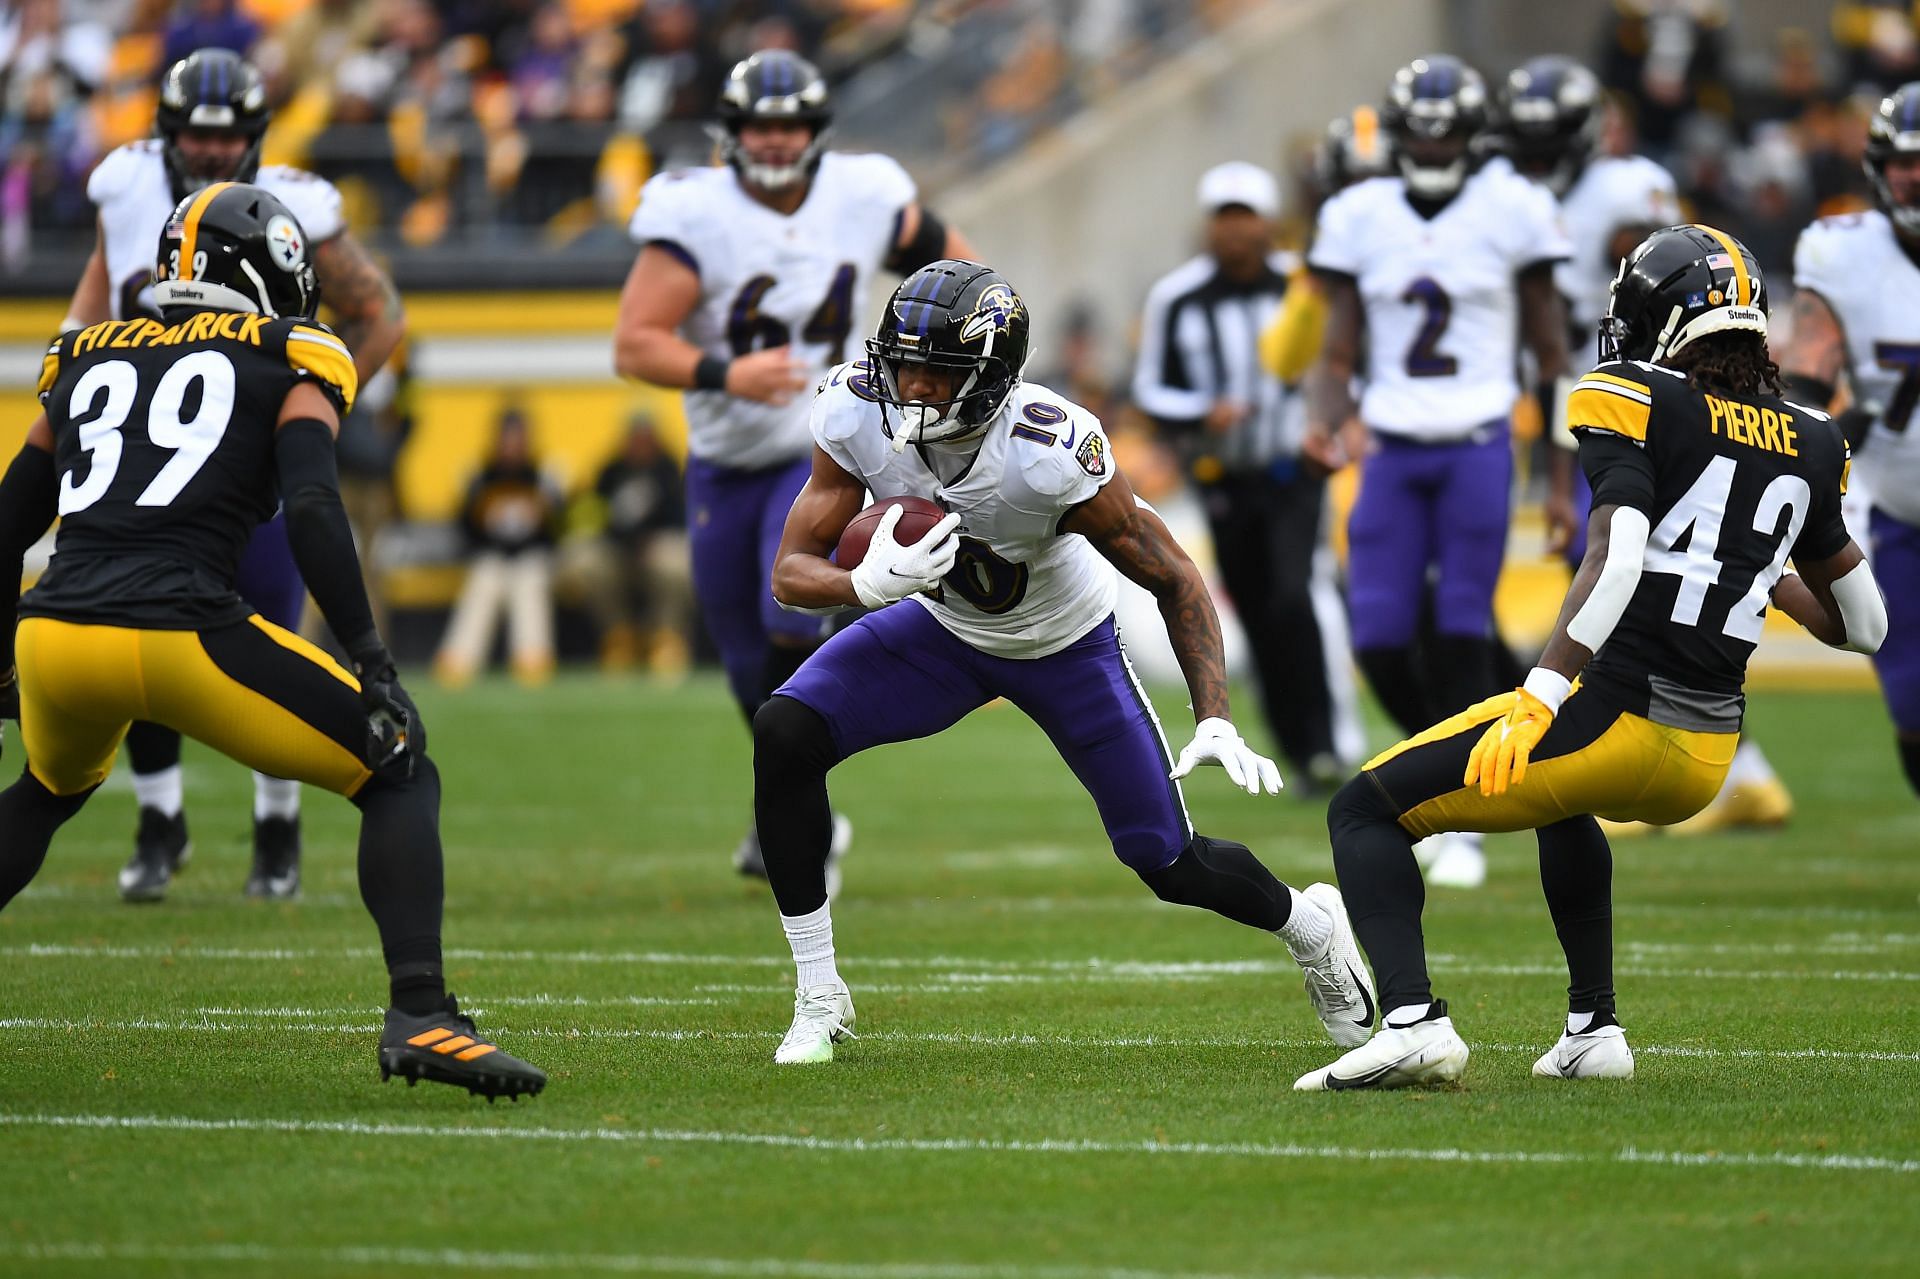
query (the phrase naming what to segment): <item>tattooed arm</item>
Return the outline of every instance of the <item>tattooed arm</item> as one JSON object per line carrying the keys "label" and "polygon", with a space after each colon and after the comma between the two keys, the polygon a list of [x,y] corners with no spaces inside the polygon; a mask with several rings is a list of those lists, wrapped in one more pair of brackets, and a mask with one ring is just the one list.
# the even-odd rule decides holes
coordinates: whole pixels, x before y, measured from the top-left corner
{"label": "tattooed arm", "polygon": [[1157,514],[1136,499],[1125,474],[1117,472],[1097,495],[1071,511],[1061,523],[1062,531],[1084,535],[1122,574],[1154,595],[1189,689],[1195,720],[1231,719],[1221,627],[1201,573],[1172,537]]}
{"label": "tattooed arm", "polygon": [[[1810,288],[1803,287],[1796,291],[1791,308],[1791,338],[1778,363],[1784,376],[1824,388],[1829,396],[1836,389],[1846,367],[1846,350],[1844,336],[1834,311],[1823,297]],[[1827,403],[1809,405],[1824,410]]]}
{"label": "tattooed arm", "polygon": [[321,243],[316,250],[316,271],[324,300],[335,314],[341,339],[352,352],[362,386],[380,369],[404,335],[405,319],[402,303],[393,283],[350,232],[343,232]]}

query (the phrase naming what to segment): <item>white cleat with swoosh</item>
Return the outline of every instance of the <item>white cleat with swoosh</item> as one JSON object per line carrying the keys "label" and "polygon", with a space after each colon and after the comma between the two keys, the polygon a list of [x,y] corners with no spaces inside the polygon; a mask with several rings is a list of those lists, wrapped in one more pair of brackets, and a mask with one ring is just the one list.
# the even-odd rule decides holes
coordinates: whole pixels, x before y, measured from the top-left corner
{"label": "white cleat with swoosh", "polygon": [[1565,1032],[1557,1043],[1534,1063],[1531,1074],[1539,1077],[1567,1079],[1632,1079],[1634,1072],[1634,1058],[1621,1027],[1616,1024],[1606,1024],[1581,1033]]}

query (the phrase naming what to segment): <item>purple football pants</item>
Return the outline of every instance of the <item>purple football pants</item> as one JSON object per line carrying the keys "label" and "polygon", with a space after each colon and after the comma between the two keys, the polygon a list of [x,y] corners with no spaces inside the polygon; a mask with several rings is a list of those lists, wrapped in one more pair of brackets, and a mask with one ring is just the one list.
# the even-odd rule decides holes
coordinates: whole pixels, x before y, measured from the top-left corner
{"label": "purple football pants", "polygon": [[1888,613],[1888,635],[1873,660],[1891,718],[1902,735],[1920,735],[1920,530],[1875,507],[1870,512],[1869,534],[1873,572],[1882,589]]}
{"label": "purple football pants", "polygon": [[235,587],[240,596],[265,619],[287,630],[298,632],[304,607],[306,592],[291,550],[284,514],[277,511],[273,517],[256,528],[244,552],[236,573]]}
{"label": "purple football pants", "polygon": [[771,577],[787,514],[810,474],[811,458],[764,470],[737,470],[690,457],[686,469],[691,563],[694,589],[706,628],[716,646],[736,701],[751,708],[763,699],[770,637],[779,636],[807,644],[818,640],[823,630],[821,618],[782,610],[771,595]]}
{"label": "purple football pants", "polygon": [[1431,569],[1438,569],[1432,585],[1435,629],[1439,635],[1481,638],[1490,634],[1493,598],[1503,559],[1508,526],[1512,464],[1506,421],[1487,424],[1465,442],[1426,445],[1383,433],[1376,436],[1376,449],[1367,457],[1349,526],[1349,591],[1353,646],[1360,650],[1410,646],[1415,642]]}
{"label": "purple football pants", "polygon": [[827,722],[840,760],[874,746],[935,735],[998,696],[1006,699],[1039,724],[1093,799],[1118,859],[1143,875],[1163,868],[1177,858],[1193,835],[1179,788],[1168,776],[1171,762],[1155,713],[1134,676],[1110,617],[1063,651],[1027,661],[985,654],[952,635],[924,608],[908,600],[867,615],[824,644],[778,692],[811,708]]}

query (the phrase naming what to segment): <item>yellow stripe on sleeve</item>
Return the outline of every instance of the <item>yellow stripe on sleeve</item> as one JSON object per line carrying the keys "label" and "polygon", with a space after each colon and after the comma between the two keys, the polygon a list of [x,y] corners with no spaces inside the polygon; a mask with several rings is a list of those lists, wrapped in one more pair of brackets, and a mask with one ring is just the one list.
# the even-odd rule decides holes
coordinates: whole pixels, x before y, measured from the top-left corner
{"label": "yellow stripe on sleeve", "polygon": [[60,373],[62,347],[63,339],[57,339],[48,349],[44,356],[41,370],[37,385],[37,395],[43,400],[51,391]]}
{"label": "yellow stripe on sleeve", "polygon": [[1584,379],[1569,395],[1567,409],[1567,422],[1569,429],[1591,428],[1609,431],[1642,443],[1646,440],[1651,406],[1619,391],[1591,385]]}
{"label": "yellow stripe on sleeve", "polygon": [[350,409],[357,395],[358,377],[352,358],[345,345],[326,331],[296,324],[289,333],[286,342],[286,355],[289,365],[297,372],[308,374],[335,388],[344,400],[344,408]]}
{"label": "yellow stripe on sleeve", "polygon": [[1633,392],[1640,397],[1651,398],[1652,392],[1651,386],[1628,378],[1596,370],[1588,373],[1579,380],[1577,386],[1591,386],[1603,389],[1610,388]]}

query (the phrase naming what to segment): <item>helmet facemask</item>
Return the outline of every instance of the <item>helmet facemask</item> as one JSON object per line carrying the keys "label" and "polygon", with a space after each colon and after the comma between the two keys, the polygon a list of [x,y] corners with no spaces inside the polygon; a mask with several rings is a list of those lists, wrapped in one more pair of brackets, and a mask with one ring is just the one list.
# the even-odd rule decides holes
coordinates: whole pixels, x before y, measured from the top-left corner
{"label": "helmet facemask", "polygon": [[826,142],[827,129],[824,124],[814,123],[811,139],[798,158],[790,164],[772,165],[755,161],[743,145],[740,135],[743,124],[798,118],[774,115],[753,117],[748,121],[716,129],[715,134],[723,161],[732,167],[750,184],[769,193],[782,192],[808,180],[819,166]]}
{"label": "helmet facemask", "polygon": [[[899,410],[901,421],[897,428],[891,428],[894,451],[902,451],[909,444],[961,444],[984,433],[1018,380],[992,352],[996,334],[988,333],[980,357],[970,359],[937,352],[915,352],[905,345],[869,339],[869,357],[877,375],[877,395],[884,415],[888,407]],[[932,400],[909,398],[902,388],[903,370],[912,366],[949,372],[954,380],[948,398]]]}

